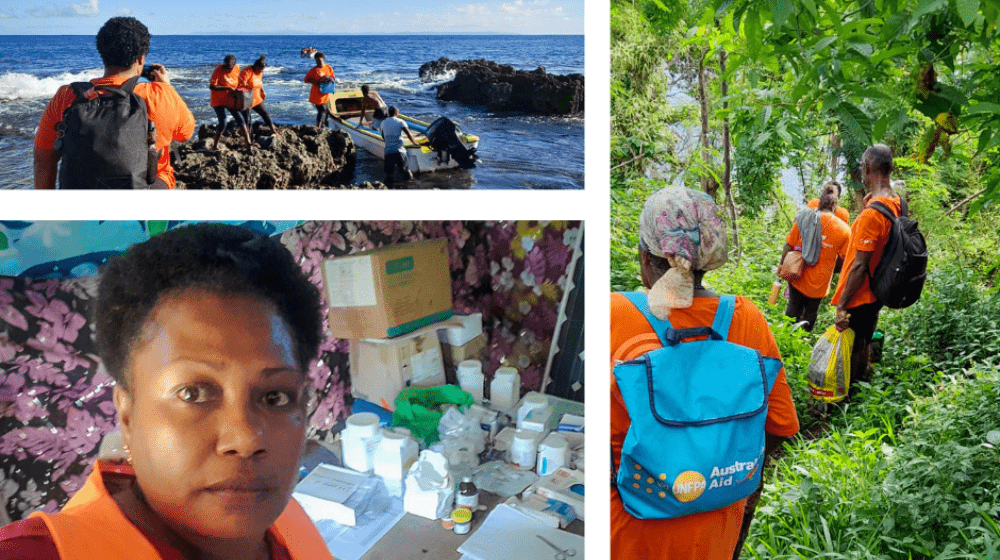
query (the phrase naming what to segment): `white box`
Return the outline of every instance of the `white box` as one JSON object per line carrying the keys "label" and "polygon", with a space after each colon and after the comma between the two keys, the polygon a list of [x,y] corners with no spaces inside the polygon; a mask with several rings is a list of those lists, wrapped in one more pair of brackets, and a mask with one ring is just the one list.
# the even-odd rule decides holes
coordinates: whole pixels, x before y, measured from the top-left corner
{"label": "white box", "polygon": [[482,313],[474,313],[469,315],[456,315],[452,316],[452,320],[458,320],[461,324],[450,326],[446,330],[439,331],[438,335],[442,343],[445,343],[455,347],[463,346],[483,333],[482,322]]}
{"label": "white box", "polygon": [[312,520],[329,519],[346,526],[356,526],[356,511],[346,504],[351,497],[367,480],[367,476],[350,470],[321,463],[301,481],[297,484],[292,494]]}

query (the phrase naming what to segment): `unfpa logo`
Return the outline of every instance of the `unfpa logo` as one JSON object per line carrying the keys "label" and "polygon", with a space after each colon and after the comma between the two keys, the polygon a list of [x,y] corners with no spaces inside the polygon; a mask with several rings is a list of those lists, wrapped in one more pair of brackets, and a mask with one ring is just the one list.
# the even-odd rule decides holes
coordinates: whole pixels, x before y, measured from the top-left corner
{"label": "unfpa logo", "polygon": [[672,488],[673,495],[679,502],[690,502],[700,497],[706,488],[706,479],[700,472],[688,470],[679,474],[674,481]]}

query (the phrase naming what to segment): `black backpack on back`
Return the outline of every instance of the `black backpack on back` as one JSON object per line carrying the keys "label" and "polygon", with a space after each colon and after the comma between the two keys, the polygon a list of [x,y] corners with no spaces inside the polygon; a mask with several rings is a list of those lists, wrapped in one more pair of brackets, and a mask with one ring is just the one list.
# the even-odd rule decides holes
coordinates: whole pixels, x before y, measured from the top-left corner
{"label": "black backpack on back", "polygon": [[880,260],[873,273],[869,275],[870,289],[877,299],[890,308],[904,308],[910,306],[919,298],[926,279],[926,271],[928,255],[925,240],[918,228],[917,221],[910,219],[903,200],[901,216],[897,218],[883,202],[873,202],[870,207],[882,213],[892,224],[889,235]]}
{"label": "black backpack on back", "polygon": [[120,88],[109,86],[96,86],[86,81],[70,84],[77,98],[63,113],[63,119],[56,127],[59,134],[54,147],[61,152],[61,163],[58,176],[60,189],[146,189],[156,179],[157,153],[155,147],[156,135],[155,126],[148,118],[145,100],[133,92],[138,76],[125,82]]}

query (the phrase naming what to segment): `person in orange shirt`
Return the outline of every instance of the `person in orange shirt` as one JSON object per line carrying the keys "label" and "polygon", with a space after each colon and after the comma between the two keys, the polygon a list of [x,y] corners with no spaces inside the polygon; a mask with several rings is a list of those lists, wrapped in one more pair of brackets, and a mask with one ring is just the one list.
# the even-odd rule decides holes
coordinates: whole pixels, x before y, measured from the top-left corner
{"label": "person in orange shirt", "polygon": [[[842,188],[839,182],[835,181],[831,181],[824,185],[822,192],[832,189],[835,189],[835,200],[834,215],[838,218],[842,220],[845,224],[850,225],[850,216],[848,210],[835,202],[839,200],[842,192]],[[807,202],[807,207],[813,209],[817,209],[820,201],[817,197]]]}
{"label": "person in orange shirt", "polygon": [[226,128],[226,110],[232,115],[237,125],[240,129],[249,150],[252,143],[247,123],[244,119],[242,112],[235,107],[235,95],[238,90],[240,71],[239,67],[236,63],[236,56],[228,53],[224,58],[223,63],[215,68],[211,77],[209,87],[211,91],[210,103],[216,114],[218,121],[215,137],[215,148],[219,149],[219,143]]}
{"label": "person in orange shirt", "polygon": [[[134,93],[146,101],[148,119],[154,123],[157,131],[155,147],[159,154],[156,179],[150,188],[173,188],[175,182],[173,169],[170,163],[169,147],[172,141],[185,142],[193,135],[195,120],[189,109],[171,85],[167,71],[162,65],[154,64],[152,69],[150,82],[140,82],[135,85]],[[104,64],[104,76],[90,81],[96,86],[119,86],[142,73],[149,47],[150,35],[145,25],[132,17],[116,17],[108,20],[99,31],[96,38],[97,48]],[[62,121],[64,112],[76,98],[71,86],[65,85],[60,88],[50,101],[41,118],[34,141],[34,183],[36,189],[56,189],[56,181],[61,153],[54,147],[58,136],[57,128]]]}
{"label": "person in orange shirt", "polygon": [[252,66],[245,68],[240,72],[238,89],[244,91],[253,91],[253,103],[251,107],[243,111],[244,120],[249,128],[250,118],[250,109],[252,109],[261,116],[264,121],[266,126],[270,129],[271,134],[275,134],[276,130],[266,109],[262,103],[266,97],[262,84],[262,75],[263,71],[266,66],[266,59],[265,55],[261,55]]}
{"label": "person in orange shirt", "polygon": [[[805,321],[804,329],[810,333],[814,326],[822,299],[828,295],[833,274],[846,256],[850,240],[850,228],[832,213],[836,203],[835,187],[828,185],[824,189],[819,202],[821,236],[822,238],[819,259],[813,266],[804,266],[802,275],[798,278],[789,281],[789,300],[785,310],[785,315],[799,321]],[[797,222],[793,222],[793,226],[787,237],[780,262],[783,262],[788,252],[794,250],[801,250],[802,240]]]}
{"label": "person in orange shirt", "polygon": [[[727,236],[722,214],[712,199],[703,193],[681,187],[660,189],[646,200],[640,220],[639,257],[643,284],[648,288],[648,303],[655,316],[668,319],[675,329],[711,326],[720,298],[702,284],[705,272],[721,267],[725,263]],[[670,519],[644,520],[632,516],[625,508],[616,488],[612,485],[610,510],[612,559],[681,560],[730,560],[738,549],[752,518],[759,493],[724,508]],[[622,295],[611,294],[610,326],[611,370],[617,361],[630,360],[661,346],[658,337],[641,312]],[[756,349],[764,355],[781,359],[776,343],[763,315],[748,298],[737,296],[728,338],[730,342]],[[783,368],[769,395],[765,432],[767,454],[773,452],[785,438],[798,433],[799,424]],[[616,470],[630,422],[629,414],[612,372],[610,406],[612,469]]]}
{"label": "person in orange shirt", "polygon": [[316,126],[320,128],[328,125],[328,121],[331,115],[328,105],[328,103],[332,98],[332,93],[321,93],[321,84],[330,84],[334,83],[335,77],[334,71],[330,65],[325,64],[325,55],[321,52],[316,52],[314,56],[316,66],[310,70],[304,78],[304,82],[312,84],[310,91],[309,102],[315,105],[317,111]]}
{"label": "person in orange shirt", "polygon": [[101,360],[115,382],[113,393],[127,465],[98,461],[82,489],[56,514],[37,512],[0,530],[0,556],[6,558],[97,560],[124,558],[144,560],[190,560],[200,558],[267,560],[333,560],[324,540],[291,493],[297,481],[306,433],[310,361],[316,357],[322,333],[319,293],[280,241],[234,225],[198,224],[170,230],[135,246],[107,263],[100,278],[95,317]]}
{"label": "person in orange shirt", "polygon": [[[871,339],[878,321],[878,316],[883,305],[872,292],[869,285],[869,276],[873,273],[881,258],[891,230],[891,222],[874,208],[866,207],[858,216],[852,225],[850,246],[832,303],[836,308],[836,327],[842,331],[850,327],[856,333],[851,358],[851,385],[860,380],[867,381],[869,377],[867,369]],[[881,201],[898,217],[902,214],[903,202],[891,186],[890,176],[894,166],[891,149],[882,143],[866,148],[861,161],[862,182],[868,192],[865,198],[867,206],[876,201]]]}

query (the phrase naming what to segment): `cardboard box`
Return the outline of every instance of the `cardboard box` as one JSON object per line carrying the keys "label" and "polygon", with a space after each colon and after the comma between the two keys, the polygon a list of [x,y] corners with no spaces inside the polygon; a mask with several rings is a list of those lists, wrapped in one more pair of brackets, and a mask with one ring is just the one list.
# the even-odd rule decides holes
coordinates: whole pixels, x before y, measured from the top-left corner
{"label": "cardboard box", "polygon": [[348,339],[381,338],[398,336],[448,318],[452,315],[452,298],[449,259],[446,239],[436,239],[396,245],[328,260],[323,263],[323,274],[329,313],[329,326],[334,337]]}
{"label": "cardboard box", "polygon": [[437,334],[438,330],[449,325],[447,321],[428,326],[408,334],[388,339],[374,339],[352,340],[350,344],[350,371],[352,395],[391,410],[395,410],[394,401],[400,390],[409,386],[438,386],[446,383],[440,343]]}
{"label": "cardboard box", "polygon": [[[444,342],[440,342],[447,376],[449,382],[457,384],[457,378],[456,374],[458,365],[462,361],[471,359],[483,361],[483,357],[486,346],[486,333],[482,333],[462,346],[454,346]],[[440,333],[445,331],[439,331],[439,340],[440,338]]]}

